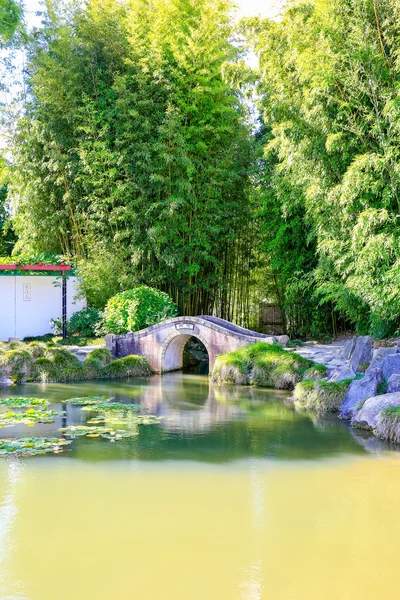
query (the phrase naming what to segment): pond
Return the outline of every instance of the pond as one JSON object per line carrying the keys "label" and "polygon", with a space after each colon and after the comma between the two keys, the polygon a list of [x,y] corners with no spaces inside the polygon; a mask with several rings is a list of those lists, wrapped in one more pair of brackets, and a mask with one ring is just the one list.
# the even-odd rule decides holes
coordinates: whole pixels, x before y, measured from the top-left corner
{"label": "pond", "polygon": [[[287,393],[249,388],[217,388],[205,376],[177,373],[120,383],[32,384],[13,390],[11,394],[47,398],[60,410],[68,398],[87,395],[112,396],[119,402],[144,404],[151,414],[163,417],[159,424],[139,427],[139,436],[113,443],[104,439],[77,438],[64,454],[22,458],[0,458],[0,600],[108,599],[171,600],[365,600],[397,596],[397,574],[400,549],[400,453],[383,445],[370,435],[354,431],[337,419],[298,414],[286,403]],[[0,437],[55,436],[60,426],[82,424],[91,416],[76,406],[68,406],[66,416],[53,423],[0,429]],[[10,396],[10,390],[0,387],[0,396]]]}

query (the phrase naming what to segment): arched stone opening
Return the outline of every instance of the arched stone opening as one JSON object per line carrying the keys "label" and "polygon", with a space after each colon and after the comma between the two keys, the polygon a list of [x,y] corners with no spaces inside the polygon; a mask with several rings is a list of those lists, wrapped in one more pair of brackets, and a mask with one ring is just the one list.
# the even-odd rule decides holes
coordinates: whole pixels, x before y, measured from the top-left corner
{"label": "arched stone opening", "polygon": [[208,362],[210,362],[210,351],[204,339],[199,335],[194,335],[191,333],[179,333],[175,332],[164,342],[160,358],[160,372],[169,372],[183,369],[183,356],[185,347],[188,341],[192,338],[201,342],[205,349],[208,355]]}

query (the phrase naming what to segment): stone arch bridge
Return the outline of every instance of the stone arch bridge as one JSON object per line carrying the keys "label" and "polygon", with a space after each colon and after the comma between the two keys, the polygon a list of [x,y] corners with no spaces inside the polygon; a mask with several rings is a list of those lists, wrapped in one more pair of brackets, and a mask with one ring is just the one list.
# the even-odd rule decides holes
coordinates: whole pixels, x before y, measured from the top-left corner
{"label": "stone arch bridge", "polygon": [[183,363],[183,352],[187,341],[192,337],[196,338],[203,343],[208,353],[210,371],[212,370],[216,357],[221,354],[239,349],[241,347],[261,341],[268,343],[278,343],[285,345],[289,338],[285,336],[274,337],[251,331],[233,324],[225,320],[210,316],[202,316],[198,317],[180,317],[169,319],[140,331],[132,333],[118,335],[110,334],[106,336],[106,345],[113,355],[118,358],[134,354],[146,356],[149,360],[152,368],[155,372],[167,372],[182,369]]}

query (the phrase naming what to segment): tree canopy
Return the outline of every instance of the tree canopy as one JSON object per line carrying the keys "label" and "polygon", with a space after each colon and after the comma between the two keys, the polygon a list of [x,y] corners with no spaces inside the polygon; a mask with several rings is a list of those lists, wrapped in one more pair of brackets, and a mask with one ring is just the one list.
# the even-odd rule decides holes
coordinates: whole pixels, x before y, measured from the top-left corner
{"label": "tree canopy", "polygon": [[[331,334],[350,326],[377,335],[389,335],[400,326],[399,152],[400,0],[288,0],[279,20],[247,19],[238,26],[233,18],[231,0],[89,0],[84,4],[62,0],[48,2],[43,26],[33,31],[28,40],[24,111],[13,126],[11,194],[17,207],[13,221],[19,238],[15,251],[59,253],[77,262],[90,303],[100,308],[115,294],[143,283],[170,294],[182,314],[212,313],[248,325],[256,315],[260,298],[280,304],[287,331],[297,335]],[[245,45],[258,55],[259,67],[251,71],[243,61]],[[245,94],[253,89],[258,120],[249,118],[253,107]]]}

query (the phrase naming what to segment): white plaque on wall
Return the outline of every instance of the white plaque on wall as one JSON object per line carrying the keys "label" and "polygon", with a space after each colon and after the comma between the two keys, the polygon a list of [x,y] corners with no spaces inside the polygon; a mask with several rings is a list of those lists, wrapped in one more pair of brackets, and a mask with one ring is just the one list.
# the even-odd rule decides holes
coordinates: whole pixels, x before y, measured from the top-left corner
{"label": "white plaque on wall", "polygon": [[29,283],[24,283],[23,286],[23,301],[31,301],[31,284]]}
{"label": "white plaque on wall", "polygon": [[180,323],[182,324],[177,324],[175,325],[176,329],[194,329],[194,325],[192,324],[188,324]]}

